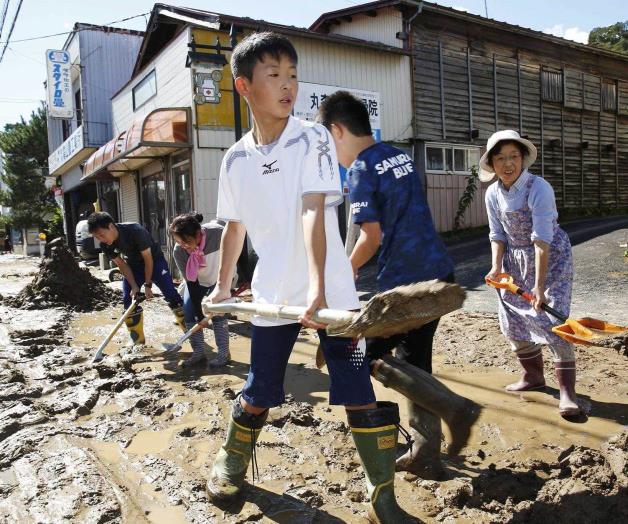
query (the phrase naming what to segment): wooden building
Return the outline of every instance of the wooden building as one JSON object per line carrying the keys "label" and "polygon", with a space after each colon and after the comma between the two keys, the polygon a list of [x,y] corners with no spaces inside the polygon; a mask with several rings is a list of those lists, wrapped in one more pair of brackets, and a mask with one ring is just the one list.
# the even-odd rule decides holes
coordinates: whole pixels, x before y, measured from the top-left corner
{"label": "wooden building", "polygon": [[[451,231],[459,201],[472,168],[477,162],[488,137],[496,130],[513,128],[529,139],[538,147],[538,158],[531,171],[546,178],[553,186],[560,212],[600,213],[604,210],[624,210],[628,208],[628,56],[587,46],[532,30],[425,2],[407,1],[378,1],[324,14],[310,28],[328,35],[339,34],[390,45],[396,40],[412,54],[413,112],[413,137],[415,160],[425,179],[429,201],[439,231]],[[487,220],[482,196],[486,188],[484,184],[465,216],[465,227],[484,225]]]}

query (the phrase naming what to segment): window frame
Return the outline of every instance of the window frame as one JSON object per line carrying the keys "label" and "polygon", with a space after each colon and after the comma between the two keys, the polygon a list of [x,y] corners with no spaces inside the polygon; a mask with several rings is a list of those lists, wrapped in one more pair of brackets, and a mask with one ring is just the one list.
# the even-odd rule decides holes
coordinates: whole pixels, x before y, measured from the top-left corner
{"label": "window frame", "polygon": [[[603,80],[602,83],[600,97],[600,110],[607,112],[616,113],[618,108],[618,90],[616,81]],[[612,86],[613,93],[613,97],[605,97],[605,90],[606,86]],[[613,103],[613,107],[608,107],[604,104],[611,99]]]}
{"label": "window frame", "polygon": [[[565,85],[564,72],[561,70],[541,69],[541,94],[543,102],[564,103],[565,97]],[[551,97],[552,92],[550,89],[550,84],[549,80],[550,76],[554,76],[560,80],[559,85],[555,89],[556,98]]]}
{"label": "window frame", "polygon": [[[472,173],[471,169],[463,171],[457,170],[455,168],[455,150],[461,150],[465,151],[465,162],[469,164],[469,160],[468,156],[470,151],[476,151],[478,154],[478,165],[481,154],[481,146],[477,145],[473,145],[446,143],[439,143],[429,142],[425,144],[425,154],[424,169],[426,174],[443,174],[461,176],[470,176]],[[444,167],[446,167],[446,155],[445,150],[450,149],[452,156],[452,169],[450,170],[445,169],[441,170],[429,169],[427,165],[428,157],[427,150],[428,148],[441,149],[442,158]],[[479,165],[477,166],[479,170]]]}
{"label": "window frame", "polygon": [[[145,105],[149,101],[157,95],[156,69],[154,68],[149,72],[136,84],[131,88],[132,96],[133,112]],[[149,79],[153,75],[154,79],[155,88],[153,93],[141,103],[142,104],[137,105],[136,100],[136,91],[144,85],[148,83]]]}

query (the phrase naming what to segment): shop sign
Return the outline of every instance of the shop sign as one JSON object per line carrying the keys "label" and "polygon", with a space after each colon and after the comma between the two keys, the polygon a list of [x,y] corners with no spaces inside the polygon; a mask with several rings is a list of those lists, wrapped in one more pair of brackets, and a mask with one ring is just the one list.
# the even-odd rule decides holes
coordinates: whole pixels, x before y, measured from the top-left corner
{"label": "shop sign", "polygon": [[46,55],[47,77],[47,91],[48,113],[50,117],[55,118],[70,119],[74,117],[73,97],[71,77],[71,65],[69,52],[61,50],[47,50]]}

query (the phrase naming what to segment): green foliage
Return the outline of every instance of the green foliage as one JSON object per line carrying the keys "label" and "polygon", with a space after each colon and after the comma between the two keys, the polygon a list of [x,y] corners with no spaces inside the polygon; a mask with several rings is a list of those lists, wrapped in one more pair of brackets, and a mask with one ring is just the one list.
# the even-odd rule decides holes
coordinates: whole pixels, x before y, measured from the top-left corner
{"label": "green foliage", "polygon": [[464,214],[473,201],[477,189],[477,185],[479,180],[478,175],[478,170],[476,166],[472,166],[471,170],[471,174],[468,178],[466,187],[458,203],[458,207],[454,221],[454,231],[458,230],[462,227],[464,220]]}
{"label": "green foliage", "polygon": [[54,210],[52,214],[52,218],[47,222],[44,228],[44,232],[46,233],[47,241],[50,241],[56,238],[64,236],[63,222],[64,220],[63,214],[61,209],[57,206]]}
{"label": "green foliage", "polygon": [[601,27],[595,28],[590,32],[589,37],[588,44],[592,46],[606,49],[620,53],[628,54],[628,21],[624,21],[605,27]]}
{"label": "green foliage", "polygon": [[0,203],[11,208],[9,219],[12,226],[19,229],[43,225],[47,215],[55,209],[54,197],[50,191],[45,188],[44,175],[47,171],[48,150],[47,139],[47,122],[44,108],[40,107],[37,111],[32,112],[28,123],[23,119],[18,123],[5,125],[4,132],[0,132],[0,148],[5,156],[5,172],[2,179],[9,189],[0,193]]}

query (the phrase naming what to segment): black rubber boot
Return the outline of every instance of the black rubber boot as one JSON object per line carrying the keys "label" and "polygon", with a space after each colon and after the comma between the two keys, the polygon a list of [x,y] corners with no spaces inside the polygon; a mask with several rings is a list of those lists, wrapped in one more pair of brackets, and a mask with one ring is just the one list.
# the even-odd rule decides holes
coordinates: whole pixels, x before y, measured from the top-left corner
{"label": "black rubber boot", "polygon": [[372,362],[372,375],[385,386],[395,390],[422,408],[440,417],[449,427],[452,438],[447,450],[448,455],[453,456],[457,455],[466,444],[470,435],[471,428],[479,417],[482,408],[474,402],[453,392],[430,374],[410,364],[389,355],[385,355]]}

